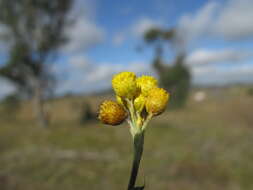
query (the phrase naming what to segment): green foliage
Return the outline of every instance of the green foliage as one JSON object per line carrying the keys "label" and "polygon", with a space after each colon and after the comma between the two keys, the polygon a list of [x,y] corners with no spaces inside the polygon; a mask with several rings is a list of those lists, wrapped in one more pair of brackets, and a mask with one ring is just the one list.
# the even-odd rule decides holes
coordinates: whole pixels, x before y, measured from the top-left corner
{"label": "green foliage", "polygon": [[34,99],[34,106],[38,121],[41,126],[47,126],[45,111],[43,109],[43,101],[45,97],[51,94],[53,89],[55,80],[52,74],[49,70],[49,65],[53,63],[59,48],[67,40],[64,29],[66,28],[69,22],[68,13],[71,7],[73,0],[0,0],[0,23],[4,30],[4,39],[6,42],[8,58],[4,66],[0,67],[0,76],[5,78],[14,84],[18,88],[18,92],[23,93]]}
{"label": "green foliage", "polygon": [[155,45],[155,58],[153,62],[153,65],[160,77],[160,82],[166,90],[167,89],[171,94],[171,107],[175,108],[179,108],[184,106],[186,102],[189,93],[191,76],[188,68],[184,65],[184,61],[185,55],[181,53],[178,54],[173,62],[173,66],[165,65],[163,62],[162,56],[163,52],[163,44],[170,42],[176,43],[175,37],[176,31],[174,28],[166,30],[154,28],[147,31],[144,35],[144,40],[148,43]]}
{"label": "green foliage", "polygon": [[253,88],[249,88],[248,90],[247,88],[247,93],[249,96],[253,96]]}
{"label": "green foliage", "polygon": [[81,124],[85,124],[86,122],[93,121],[97,118],[96,116],[92,111],[90,104],[88,102],[84,102],[82,108],[80,122]]}
{"label": "green foliage", "polygon": [[162,37],[162,31],[160,29],[156,28],[151,28],[153,29],[148,30],[144,35],[145,40],[150,43],[156,41],[157,39]]}
{"label": "green foliage", "polygon": [[174,38],[175,34],[175,30],[173,29],[164,30],[159,28],[152,28],[150,29],[144,33],[144,38],[146,42],[151,43],[152,43],[158,40],[158,39],[165,40],[170,40]]}
{"label": "green foliage", "polygon": [[176,31],[175,29],[172,29],[168,30],[166,32],[166,29],[163,33],[163,38],[166,40],[171,40],[175,37]]}
{"label": "green foliage", "polygon": [[170,106],[172,108],[179,108],[184,106],[186,102],[189,93],[190,87],[190,80],[191,78],[190,73],[188,69],[182,62],[181,58],[178,58],[177,62],[173,65],[168,67],[160,73],[160,81],[164,88],[168,90],[169,91],[171,95]]}
{"label": "green foliage", "polygon": [[66,41],[66,37],[64,34],[64,28],[68,25],[67,14],[70,9],[73,0],[11,0],[13,1],[5,0],[0,0],[0,24],[5,30],[2,40],[6,41],[7,51],[9,59],[7,61],[5,65],[0,68],[0,75],[13,83],[24,92],[31,94],[34,90],[35,86],[41,86],[44,90],[50,87],[53,77],[51,77],[47,68],[47,64],[50,63],[55,56],[57,49]]}

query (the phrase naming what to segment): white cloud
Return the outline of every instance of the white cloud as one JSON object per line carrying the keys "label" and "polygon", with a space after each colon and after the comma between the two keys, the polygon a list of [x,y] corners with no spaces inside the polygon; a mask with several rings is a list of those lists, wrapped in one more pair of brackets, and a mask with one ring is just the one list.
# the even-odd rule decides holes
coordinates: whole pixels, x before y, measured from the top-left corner
{"label": "white cloud", "polygon": [[[243,50],[238,51],[230,49],[216,50],[200,49],[191,53],[186,59],[186,64],[190,66],[190,69],[192,73],[193,79],[193,83],[203,85],[219,85],[230,84],[239,82],[246,83],[253,82],[253,64],[247,63],[250,57],[253,57],[253,53],[248,51],[241,51]],[[233,64],[237,62],[239,64]],[[226,65],[223,64],[226,63]]]}
{"label": "white cloud", "polygon": [[252,0],[230,0],[226,6],[222,9],[216,23],[215,24],[214,29],[215,27],[215,32],[221,35],[225,38],[230,39],[242,39],[246,38],[253,37],[253,20],[252,22],[253,14],[253,4]]}
{"label": "white cloud", "polygon": [[[81,56],[77,55],[70,58],[68,64],[65,65],[65,67],[59,66],[59,68],[55,70],[55,74],[60,77],[59,80],[58,86],[56,89],[56,94],[63,94],[68,92],[77,93],[86,93],[98,91],[105,89],[109,89],[111,86],[111,79],[113,75],[119,72],[124,71],[133,71],[138,75],[145,74],[152,75],[156,75],[151,65],[140,61],[133,62],[122,64],[114,64],[105,62],[101,63],[95,63],[91,61],[85,56]],[[244,61],[240,64],[227,64],[226,66],[222,66],[219,64],[193,64],[190,68],[192,72],[193,79],[193,83],[196,84],[208,85],[213,84],[227,84],[235,82],[253,82],[253,65],[247,64]],[[215,60],[227,60],[225,53],[220,59],[211,57],[216,54],[218,54],[213,52],[206,57]],[[201,53],[195,53],[195,55],[201,55]],[[199,57],[203,60],[205,56]]]}
{"label": "white cloud", "polygon": [[76,0],[69,14],[68,15],[68,19],[72,22],[73,22],[71,25],[66,28],[65,33],[69,41],[66,44],[61,50],[65,53],[79,53],[88,49],[100,43],[104,40],[105,36],[105,32],[103,28],[97,25],[95,21],[96,15],[97,2],[93,0]]}
{"label": "white cloud", "polygon": [[[69,62],[64,68],[60,67],[61,68],[53,70],[56,71],[56,75],[60,77],[67,73],[67,76],[59,79],[57,90],[56,88],[57,94],[62,94],[68,92],[80,93],[87,92],[98,91],[104,89],[109,88],[111,84],[111,79],[113,75],[119,72],[124,71],[132,71],[138,74],[154,74],[150,65],[147,64],[140,61],[124,64],[98,63],[94,63],[89,61],[84,57],[72,57]],[[85,67],[80,67],[76,67],[76,63],[84,63]]]}
{"label": "white cloud", "polygon": [[[253,24],[252,20],[253,16],[253,7],[252,0],[229,0],[223,4],[219,1],[209,1],[200,9],[195,13],[182,16],[179,20],[178,27],[178,37],[185,47],[193,42],[198,42],[199,39],[212,39],[216,38],[218,39],[222,38],[226,40],[240,41],[246,39],[253,39]],[[192,70],[193,82],[197,84],[226,84],[236,82],[253,82],[253,64],[248,64],[253,55],[252,51],[244,49],[220,49],[222,50],[216,49],[215,50],[209,49],[198,49],[189,54],[189,55],[186,59],[186,63],[191,66],[190,69]],[[225,65],[221,63],[226,63],[226,67]],[[232,64],[234,63],[240,63],[238,64]]]}
{"label": "white cloud", "polygon": [[143,35],[146,31],[152,28],[161,26],[161,22],[153,19],[147,18],[142,18],[138,20],[131,26],[131,29],[130,29],[133,35],[138,36],[138,37]]}
{"label": "white cloud", "polygon": [[7,81],[4,79],[0,78],[0,99],[9,94],[13,93],[15,91],[15,87]]}
{"label": "white cloud", "polygon": [[186,59],[186,63],[189,65],[195,65],[213,63],[225,63],[223,62],[230,63],[237,63],[244,60],[248,59],[251,57],[253,57],[253,53],[248,51],[244,51],[240,50],[241,51],[229,49],[218,50],[214,50],[200,49],[191,53]]}
{"label": "white cloud", "polygon": [[[91,47],[103,41],[105,37],[105,33],[104,29],[96,24],[94,20],[96,12],[96,5],[95,1],[91,0],[76,0],[73,7],[68,15],[68,19],[73,23],[65,29],[65,33],[69,41],[60,49],[65,53],[74,53],[86,50]],[[6,34],[8,34],[8,29],[4,25],[0,24],[0,38],[6,39]],[[6,43],[2,40],[0,40],[0,51],[6,51]]]}
{"label": "white cloud", "polygon": [[113,40],[113,44],[116,46],[121,46],[119,45],[123,44],[123,42],[124,42],[126,37],[124,33],[122,31],[121,33],[117,33],[114,37]]}
{"label": "white cloud", "polygon": [[6,39],[9,39],[8,35],[9,33],[9,31],[7,27],[2,24],[0,24],[0,53],[6,53],[9,49],[10,45],[11,44],[7,43]]}
{"label": "white cloud", "polygon": [[97,11],[97,1],[95,0],[75,0],[72,8],[69,15],[71,18],[82,17],[92,19],[94,19],[96,15]]}
{"label": "white cloud", "polygon": [[70,41],[67,44],[63,49],[66,52],[70,53],[83,51],[103,41],[105,35],[104,30],[86,18],[81,17],[76,20],[76,21],[73,26],[69,27],[66,31],[67,36],[68,36]]}
{"label": "white cloud", "polygon": [[204,65],[196,67],[192,67],[191,70],[192,70],[193,82],[194,84],[203,85],[221,85],[237,83],[252,83],[253,81],[253,77],[252,79],[253,73],[253,65],[251,64],[243,64],[241,65],[235,65],[228,67],[226,67],[222,68],[216,65]]}
{"label": "white cloud", "polygon": [[190,41],[195,39],[210,31],[210,27],[212,27],[213,21],[212,19],[214,15],[215,11],[218,7],[218,4],[214,2],[209,2],[201,9],[194,15],[183,15],[179,21],[178,26],[178,31],[179,29],[178,35],[179,38],[183,39],[184,43],[189,43]]}
{"label": "white cloud", "polygon": [[160,27],[163,25],[161,21],[159,20],[152,19],[147,17],[143,17],[143,18],[138,19],[133,23],[126,29],[124,29],[118,33],[113,37],[112,41],[114,45],[118,46],[124,43],[124,41],[128,39],[133,37],[136,38],[136,37],[141,39],[145,32],[152,28],[159,27]]}
{"label": "white cloud", "polygon": [[85,56],[83,55],[78,55],[70,57],[69,61],[69,65],[70,64],[77,68],[78,69],[82,69],[88,67],[90,63],[89,59]]}
{"label": "white cloud", "polygon": [[194,14],[190,14],[184,15],[179,19],[178,28],[179,31],[178,34],[181,41],[183,40],[186,44],[204,36],[205,37],[220,37],[225,39],[234,40],[240,40],[248,38],[253,38],[253,24],[252,20],[253,16],[253,7],[252,0],[228,0],[226,4],[221,4],[218,0],[217,2],[211,1],[207,3],[199,10]]}

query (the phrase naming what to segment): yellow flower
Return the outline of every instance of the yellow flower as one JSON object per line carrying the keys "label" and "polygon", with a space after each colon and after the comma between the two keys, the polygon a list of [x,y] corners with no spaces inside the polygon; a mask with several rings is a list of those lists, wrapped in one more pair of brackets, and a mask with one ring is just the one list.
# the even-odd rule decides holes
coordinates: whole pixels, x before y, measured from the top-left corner
{"label": "yellow flower", "polygon": [[125,107],[127,103],[126,102],[125,100],[120,97],[116,95],[116,99],[118,103],[119,104],[124,107]]}
{"label": "yellow flower", "polygon": [[167,105],[169,99],[169,95],[168,92],[161,88],[156,88],[158,87],[151,89],[147,98],[145,106],[148,113],[154,115],[158,115],[164,111]]}
{"label": "yellow flower", "polygon": [[121,105],[120,105],[116,102],[108,100],[106,100],[101,104],[99,112],[99,116],[98,118],[105,124],[114,125],[118,125],[122,123],[126,118],[127,117],[127,113]]}
{"label": "yellow flower", "polygon": [[136,75],[132,72],[122,72],[120,73],[115,75],[112,80],[112,86],[117,96],[119,96],[123,98],[133,99],[138,93],[138,88],[136,82]]}
{"label": "yellow flower", "polygon": [[141,113],[145,105],[146,98],[142,94],[138,96],[134,101],[134,106],[136,111],[140,113]]}
{"label": "yellow flower", "polygon": [[137,79],[137,86],[141,89],[141,93],[145,96],[147,96],[149,92],[152,88],[157,87],[157,83],[158,83],[156,79],[154,77],[150,76],[144,76],[146,75],[142,76],[138,78]]}

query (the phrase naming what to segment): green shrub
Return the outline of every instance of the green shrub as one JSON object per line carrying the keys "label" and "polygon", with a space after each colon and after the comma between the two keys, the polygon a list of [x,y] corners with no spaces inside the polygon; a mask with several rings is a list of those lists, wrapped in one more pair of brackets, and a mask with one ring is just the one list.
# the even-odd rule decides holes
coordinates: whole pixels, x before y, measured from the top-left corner
{"label": "green shrub", "polygon": [[158,63],[159,59],[155,60],[154,65],[160,76],[160,82],[163,87],[170,92],[171,95],[170,108],[180,108],[184,106],[187,100],[190,88],[191,77],[189,69],[183,64],[183,57],[178,57],[175,63],[171,66],[165,66],[160,64],[162,63]]}
{"label": "green shrub", "polygon": [[83,124],[89,121],[93,121],[97,118],[95,113],[93,113],[90,105],[88,102],[84,102],[82,106],[80,121],[81,124]]}
{"label": "green shrub", "polygon": [[247,91],[247,93],[249,96],[253,96],[253,88],[249,88]]}

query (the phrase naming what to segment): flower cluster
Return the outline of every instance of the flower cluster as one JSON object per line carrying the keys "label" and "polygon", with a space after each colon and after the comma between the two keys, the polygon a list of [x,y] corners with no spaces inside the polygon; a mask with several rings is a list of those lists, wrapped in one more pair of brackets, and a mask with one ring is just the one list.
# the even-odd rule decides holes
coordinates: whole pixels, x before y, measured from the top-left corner
{"label": "flower cluster", "polygon": [[122,72],[115,75],[112,80],[112,86],[115,92],[116,96],[116,101],[110,101],[106,100],[101,104],[99,114],[99,118],[103,123],[111,125],[116,125],[121,124],[126,118],[131,127],[131,132],[133,136],[144,131],[147,125],[151,118],[162,113],[165,109],[169,99],[169,94],[163,89],[158,87],[158,82],[154,77],[150,76],[142,76],[137,78],[133,72]]}
{"label": "flower cluster", "polygon": [[158,83],[156,79],[150,76],[142,76],[138,78],[136,76],[133,72],[122,72],[115,75],[112,80],[112,86],[115,92],[116,96],[116,101],[112,101],[106,100],[101,104],[99,114],[99,118],[103,123],[111,125],[116,125],[121,124],[126,119],[130,126],[130,131],[133,137],[134,151],[134,155],[132,168],[128,186],[128,190],[144,189],[145,185],[140,187],[135,187],[135,184],[143,151],[144,137],[144,132],[148,123],[153,117],[158,115],[162,113],[165,109],[167,105],[169,99],[169,95],[164,89],[157,87]]}

